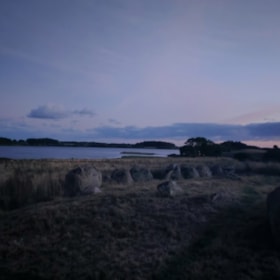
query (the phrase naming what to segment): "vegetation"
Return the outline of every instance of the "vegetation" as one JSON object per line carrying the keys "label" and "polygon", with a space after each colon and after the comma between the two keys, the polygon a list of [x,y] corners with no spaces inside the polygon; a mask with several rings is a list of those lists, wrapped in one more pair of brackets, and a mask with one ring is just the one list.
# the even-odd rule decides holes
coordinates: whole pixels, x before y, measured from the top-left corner
{"label": "vegetation", "polygon": [[[280,167],[279,163],[251,162],[244,163],[228,158],[209,158],[205,157],[189,158],[182,158],[95,160],[55,160],[1,160],[0,165],[1,176],[0,195],[2,202],[10,201],[12,207],[0,212],[0,279],[133,279],[193,279],[197,280],[236,279],[278,279],[280,275],[280,252],[274,249],[266,221],[265,198],[278,185]],[[94,165],[106,175],[108,171],[118,168],[128,168],[134,164],[145,166],[151,169],[163,169],[167,166],[177,164],[193,166],[221,166],[228,170],[234,167],[237,176],[218,176],[177,180],[183,191],[180,195],[170,198],[163,198],[156,195],[156,187],[161,181],[157,180],[129,185],[111,184],[104,181],[103,192],[97,195],[71,198],[62,198],[61,190],[66,172],[76,166],[85,163]],[[273,169],[276,173],[270,174],[262,171]]]}
{"label": "vegetation", "polygon": [[247,145],[241,142],[228,141],[218,144],[210,140],[203,137],[197,137],[195,138],[190,138],[186,141],[184,146],[180,147],[180,155],[186,157],[199,157],[203,156],[212,157],[217,157],[221,156],[226,157],[231,157],[241,161],[262,161],[269,162],[271,161],[276,162],[280,162],[280,149],[276,145],[272,148],[261,148],[254,146]]}
{"label": "vegetation", "polygon": [[27,146],[58,146],[65,147],[63,146],[70,147],[68,146],[75,147],[93,147],[116,148],[147,148],[170,149],[177,149],[176,145],[172,143],[160,141],[145,141],[134,144],[108,143],[92,142],[70,141],[61,141],[49,138],[31,138],[24,140],[13,140],[8,138],[0,137],[0,145],[10,146],[14,145]]}
{"label": "vegetation", "polygon": [[195,138],[190,138],[185,142],[185,146],[181,147],[180,150],[180,154],[183,156],[189,156],[193,157],[202,156],[221,156],[222,150],[220,145],[216,144],[212,141],[203,137],[197,137]]}
{"label": "vegetation", "polygon": [[[247,145],[244,143],[236,141],[226,141],[218,144],[204,137],[194,137],[188,139],[183,147],[179,147],[180,155],[184,157],[199,157],[203,156],[212,157],[231,157],[243,161],[249,160],[258,161],[263,161],[270,162],[268,161],[280,162],[280,150],[276,145],[272,148],[261,148],[254,146]],[[14,140],[0,136],[0,145],[11,146],[19,145],[22,146],[49,146],[72,147],[92,147],[115,148],[145,148],[168,149],[179,149],[176,145],[172,143],[161,141],[145,141],[134,144],[116,143],[85,142],[73,141],[61,141],[49,138],[31,138],[24,140]]]}

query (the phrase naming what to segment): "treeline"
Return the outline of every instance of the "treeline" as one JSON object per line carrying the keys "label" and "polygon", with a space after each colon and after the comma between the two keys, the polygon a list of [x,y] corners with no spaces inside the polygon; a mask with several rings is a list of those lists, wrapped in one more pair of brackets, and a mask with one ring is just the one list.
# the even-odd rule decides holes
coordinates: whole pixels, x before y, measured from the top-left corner
{"label": "treeline", "polygon": [[97,142],[75,141],[60,141],[55,139],[47,138],[31,138],[24,140],[14,140],[4,137],[0,137],[0,145],[11,146],[49,146],[72,147],[88,147],[121,148],[145,148],[168,149],[177,149],[176,145],[172,143],[161,141],[145,141],[134,144],[118,143],[105,143]]}
{"label": "treeline", "polygon": [[280,149],[276,145],[272,148],[262,148],[255,146],[251,146],[241,142],[229,141],[217,144],[210,140],[203,137],[197,137],[195,138],[190,138],[186,141],[184,146],[180,147],[180,155],[187,157],[197,157],[202,156],[213,157],[217,157],[221,156],[230,157],[243,161],[247,160],[258,161],[276,161],[280,162]]}
{"label": "treeline", "polygon": [[205,156],[221,156],[230,153],[238,151],[242,151],[250,149],[260,149],[260,148],[253,146],[249,146],[241,142],[227,141],[219,144],[215,143],[212,141],[203,137],[197,137],[195,138],[190,138],[186,141],[184,146],[180,147],[180,152],[181,156],[188,156],[192,157]]}
{"label": "treeline", "polygon": [[232,141],[228,141],[221,143],[215,143],[212,141],[203,137],[189,138],[184,145],[178,148],[175,144],[162,141],[145,141],[134,144],[118,143],[85,142],[73,141],[61,141],[49,138],[31,138],[24,140],[14,140],[0,136],[0,145],[11,146],[48,146],[71,147],[89,147],[112,148],[143,148],[166,149],[179,149],[180,153],[180,156],[189,157],[198,157],[202,156],[213,157],[218,157],[222,156],[229,157],[244,161],[246,160],[263,161],[275,161],[280,162],[280,150],[276,145],[272,148],[261,148],[259,147],[246,145],[245,143]]}

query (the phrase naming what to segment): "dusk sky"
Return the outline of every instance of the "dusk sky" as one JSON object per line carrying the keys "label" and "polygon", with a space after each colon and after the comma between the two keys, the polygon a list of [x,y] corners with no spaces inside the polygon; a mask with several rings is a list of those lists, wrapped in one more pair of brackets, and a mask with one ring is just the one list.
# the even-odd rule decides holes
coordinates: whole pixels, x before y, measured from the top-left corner
{"label": "dusk sky", "polygon": [[138,142],[144,140],[168,140],[175,143],[182,143],[190,137],[204,136],[215,141],[231,140],[242,141],[268,141],[278,144],[280,136],[280,0],[274,0],[23,0],[0,0],[0,137],[19,139],[48,137],[63,140],[118,142]]}

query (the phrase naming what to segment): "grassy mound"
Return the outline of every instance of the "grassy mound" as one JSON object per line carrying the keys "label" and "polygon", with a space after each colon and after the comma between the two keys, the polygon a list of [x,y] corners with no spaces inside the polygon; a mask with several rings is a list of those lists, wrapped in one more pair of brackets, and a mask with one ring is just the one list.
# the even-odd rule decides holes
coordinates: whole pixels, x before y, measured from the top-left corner
{"label": "grassy mound", "polygon": [[[274,249],[266,219],[265,199],[267,194],[276,187],[279,180],[278,176],[249,174],[236,177],[216,178],[196,178],[177,181],[183,190],[182,194],[172,198],[163,198],[157,195],[156,188],[159,181],[153,180],[146,183],[134,183],[128,186],[118,185],[104,186],[104,192],[97,195],[67,199],[55,195],[51,201],[43,202],[12,210],[0,212],[0,271],[1,279],[150,279],[278,279],[280,275],[280,253]],[[50,176],[64,174],[64,170],[77,163],[69,163],[65,166],[55,163]],[[100,170],[114,169],[118,164],[112,161],[101,162],[99,166]],[[22,174],[32,176],[32,170],[38,172],[39,164],[31,168],[24,162],[26,170]],[[127,164],[131,165],[131,161],[122,161],[123,167]],[[151,162],[156,168],[160,162]]]}

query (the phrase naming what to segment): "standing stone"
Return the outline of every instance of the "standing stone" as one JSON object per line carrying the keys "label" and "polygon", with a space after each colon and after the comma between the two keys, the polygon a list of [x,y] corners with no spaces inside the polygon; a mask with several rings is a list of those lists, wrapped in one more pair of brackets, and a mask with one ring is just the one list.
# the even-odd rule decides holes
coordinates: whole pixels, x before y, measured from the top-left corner
{"label": "standing stone", "polygon": [[181,165],[181,172],[182,176],[184,179],[199,178],[200,176],[196,168],[194,167],[193,167],[186,165]]}
{"label": "standing stone", "polygon": [[201,178],[202,177],[212,177],[212,173],[209,167],[205,165],[201,165],[197,167],[197,170]]}
{"label": "standing stone", "polygon": [[123,168],[119,169],[115,169],[112,173],[111,176],[111,180],[119,184],[131,184],[133,181],[129,172],[129,171]]}
{"label": "standing stone", "polygon": [[132,178],[135,182],[144,182],[149,181],[153,179],[153,176],[149,169],[145,168],[146,167],[135,166],[130,169],[130,173]]}
{"label": "standing stone", "polygon": [[172,197],[180,194],[184,191],[182,189],[179,185],[178,186],[176,182],[171,180],[172,181],[166,181],[162,183],[157,186],[157,192],[159,196],[164,197]]}
{"label": "standing stone", "polygon": [[177,164],[173,164],[169,165],[166,169],[166,180],[178,180],[182,179],[181,170],[180,166]]}
{"label": "standing stone", "polygon": [[211,167],[211,171],[214,177],[215,176],[223,176],[224,174],[223,168],[219,165],[215,165]]}
{"label": "standing stone", "polygon": [[79,167],[78,167],[68,172],[65,177],[64,191],[64,195],[66,196],[70,196],[83,195],[92,194],[101,192],[100,188],[102,184],[102,175],[100,171],[99,171],[94,167],[87,165]]}
{"label": "standing stone", "polygon": [[278,187],[267,196],[267,214],[270,227],[273,238],[275,243],[280,250],[280,187]]}

